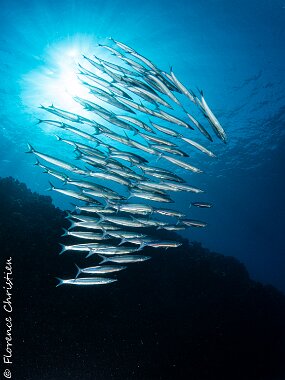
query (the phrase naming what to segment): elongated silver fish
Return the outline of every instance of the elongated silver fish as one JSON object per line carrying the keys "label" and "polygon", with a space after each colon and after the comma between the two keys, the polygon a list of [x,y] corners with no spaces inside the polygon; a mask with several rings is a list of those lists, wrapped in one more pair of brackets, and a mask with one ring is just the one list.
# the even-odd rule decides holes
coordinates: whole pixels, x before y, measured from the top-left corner
{"label": "elongated silver fish", "polygon": [[206,138],[212,142],[213,140],[211,136],[208,132],[199,121],[198,121],[191,115],[185,110],[184,110],[186,114],[192,122],[197,128]]}
{"label": "elongated silver fish", "polygon": [[101,245],[98,243],[83,243],[81,244],[69,245],[69,246],[61,244],[61,247],[62,249],[59,254],[61,255],[63,253],[67,251],[89,251],[96,248],[100,248]]}
{"label": "elongated silver fish", "polygon": [[140,246],[139,250],[146,246],[156,248],[166,248],[166,249],[170,248],[174,248],[178,247],[182,245],[182,243],[175,241],[167,241],[154,240],[150,241],[145,242],[144,240]]}
{"label": "elongated silver fish", "polygon": [[195,227],[206,227],[207,223],[201,221],[189,219],[182,219],[181,222],[182,223],[188,226]]}
{"label": "elongated silver fish", "polygon": [[48,190],[52,190],[68,196],[85,202],[92,203],[100,203],[94,199],[89,197],[85,195],[80,192],[77,192],[72,190],[68,190],[57,188],[50,182],[49,181],[50,187]]}
{"label": "elongated silver fish", "polygon": [[155,104],[155,105],[160,104],[168,108],[173,109],[173,107],[160,96],[159,95],[142,88],[132,87],[128,87],[129,91],[133,92],[137,95],[148,101]]}
{"label": "elongated silver fish", "polygon": [[200,105],[205,115],[208,119],[213,128],[214,131],[219,139],[221,139],[225,144],[227,141],[227,140],[225,132],[220,123],[206,102],[202,90],[201,93],[201,101]]}
{"label": "elongated silver fish", "polygon": [[77,227],[95,230],[107,231],[112,230],[119,230],[120,228],[120,227],[113,225],[104,223],[102,224],[98,224],[98,222],[83,222],[85,221],[80,222],[76,222],[72,221],[70,226],[69,229],[70,230]]}
{"label": "elongated silver fish", "polygon": [[122,239],[127,238],[131,238],[129,239],[136,238],[143,238],[147,236],[147,235],[141,233],[135,232],[125,231],[120,230],[116,231],[106,231],[104,232],[105,234],[114,238]]}
{"label": "elongated silver fish", "polygon": [[153,207],[149,205],[143,204],[137,204],[126,203],[122,204],[111,204],[111,207],[120,212],[127,212],[133,214],[140,214],[147,215],[152,213],[153,211]]}
{"label": "elongated silver fish", "polygon": [[130,108],[118,101],[113,95],[109,95],[101,93],[98,91],[91,90],[91,94],[95,97],[104,102],[105,102],[114,107],[119,108],[127,112],[135,114],[135,112]]}
{"label": "elongated silver fish", "polygon": [[183,137],[181,137],[182,140],[193,146],[197,149],[211,157],[216,157],[214,153],[204,147],[198,143],[190,139]]}
{"label": "elongated silver fish", "polygon": [[114,209],[106,208],[102,206],[96,206],[98,205],[92,206],[77,206],[76,204],[75,209],[77,210],[84,211],[90,213],[109,213],[114,213],[117,211]]}
{"label": "elongated silver fish", "polygon": [[144,227],[144,224],[138,221],[137,219],[133,218],[128,218],[112,216],[104,215],[99,213],[100,219],[98,223],[104,222],[105,221],[109,222],[122,226],[137,228],[138,227]]}
{"label": "elongated silver fish", "polygon": [[95,178],[99,178],[116,182],[122,185],[129,186],[131,185],[131,182],[123,177],[118,175],[113,174],[106,172],[96,172],[90,171],[89,174],[90,176]]}
{"label": "elongated silver fish", "polygon": [[111,47],[110,47],[107,45],[102,44],[98,43],[99,48],[100,47],[104,47],[103,48],[108,50],[113,54],[117,56],[121,56],[122,55],[118,52],[117,51],[117,50]]}
{"label": "elongated silver fish", "polygon": [[210,208],[214,206],[210,203],[206,202],[191,202],[191,206],[197,207],[200,208]]}
{"label": "elongated silver fish", "polygon": [[172,67],[170,71],[171,78],[173,82],[180,90],[184,95],[194,103],[195,103],[195,99],[191,92],[179,81],[173,72]]}
{"label": "elongated silver fish", "polygon": [[64,110],[58,108],[53,105],[46,107],[42,105],[41,104],[40,108],[57,116],[70,121],[77,123],[83,124],[86,119],[83,117],[77,114]]}
{"label": "elongated silver fish", "polygon": [[29,144],[28,145],[28,149],[29,149],[27,153],[32,153],[46,161],[52,164],[60,167],[63,169],[68,170],[74,173],[79,174],[85,174],[86,172],[82,169],[66,162],[67,161],[60,160],[47,154],[41,153],[37,151]]}
{"label": "elongated silver fish", "polygon": [[172,163],[185,169],[196,173],[202,173],[202,170],[191,165],[185,162],[169,156],[165,155],[161,156],[168,161],[172,162]]}
{"label": "elongated silver fish", "polygon": [[102,240],[107,238],[102,236],[104,235],[103,234],[86,231],[69,231],[65,229],[64,228],[64,233],[60,236],[71,236],[82,239],[91,240],[97,240],[101,241]]}
{"label": "elongated silver fish", "polygon": [[162,202],[173,203],[173,200],[169,197],[165,195],[162,195],[156,192],[145,191],[139,190],[132,190],[130,193],[130,194],[129,198],[134,197],[141,198],[149,200],[158,202]]}
{"label": "elongated silver fish", "polygon": [[95,247],[91,250],[89,252],[87,256],[85,257],[87,258],[95,254],[101,254],[109,256],[115,256],[119,255],[119,256],[123,255],[127,255],[135,252],[139,249],[135,247],[117,247],[119,246],[114,247],[110,246],[105,248]]}
{"label": "elongated silver fish", "polygon": [[78,277],[81,273],[88,274],[105,274],[114,273],[123,270],[127,268],[127,266],[120,266],[110,265],[100,266],[81,268],[75,264],[77,269],[77,273],[75,278],[79,278]]}
{"label": "elongated silver fish", "polygon": [[140,120],[136,118],[130,116],[124,115],[120,115],[116,118],[120,120],[125,120],[149,132],[153,133],[153,132],[152,128],[147,125],[147,124]]}
{"label": "elongated silver fish", "polygon": [[162,152],[165,152],[174,155],[176,155],[184,157],[189,157],[189,155],[183,151],[179,149],[172,146],[158,144],[154,144],[153,143],[152,148]]}
{"label": "elongated silver fish", "polygon": [[146,141],[149,141],[157,143],[161,145],[165,145],[169,146],[174,147],[177,145],[167,140],[157,136],[150,135],[144,134],[146,133],[139,132],[139,135],[143,137]]}
{"label": "elongated silver fish", "polygon": [[67,285],[77,285],[82,286],[101,285],[108,284],[117,281],[117,279],[113,279],[101,277],[89,277],[87,278],[83,278],[67,279],[63,279],[57,278],[59,282],[57,286],[55,287],[57,287],[64,284]]}
{"label": "elongated silver fish", "polygon": [[182,223],[178,224],[173,224],[175,225],[165,224],[167,225],[157,227],[157,229],[162,229],[170,231],[178,231],[185,230],[187,228],[185,224],[181,224]]}
{"label": "elongated silver fish", "polygon": [[49,174],[58,179],[64,182],[66,182],[66,181],[68,177],[66,174],[62,173],[51,168],[39,162],[41,161],[37,160],[35,164],[33,165],[38,166],[44,169],[44,173],[45,173]]}
{"label": "elongated silver fish", "polygon": [[88,195],[95,197],[101,197],[105,199],[117,200],[121,200],[125,199],[124,197],[118,194],[116,194],[108,192],[103,191],[98,189],[99,190],[83,190],[82,193]]}
{"label": "elongated silver fish", "polygon": [[168,128],[164,126],[159,125],[155,123],[151,122],[152,126],[162,132],[168,135],[175,137],[180,137],[181,135],[179,133],[172,129]]}
{"label": "elongated silver fish", "polygon": [[187,123],[183,120],[168,113],[162,110],[158,111],[160,112],[153,112],[153,115],[159,118],[163,119],[167,121],[189,129],[193,130],[192,126]]}
{"label": "elongated silver fish", "polygon": [[160,78],[155,75],[149,74],[146,76],[157,85],[160,89],[160,91],[166,95],[174,102],[178,105],[182,107],[181,103],[173,94],[169,89],[163,82]]}
{"label": "elongated silver fish", "polygon": [[170,187],[175,191],[185,191],[197,193],[202,193],[203,191],[202,189],[188,185],[189,184],[174,183],[166,181],[164,183]]}
{"label": "elongated silver fish", "polygon": [[151,258],[150,256],[138,255],[128,255],[118,256],[106,257],[102,254],[98,254],[102,259],[102,261],[98,264],[103,264],[107,262],[122,263],[135,263],[145,261],[150,259]]}
{"label": "elongated silver fish", "polygon": [[126,68],[108,61],[101,59],[103,58],[96,57],[99,61],[104,67],[107,67],[116,71],[117,71],[126,75],[132,76],[139,77],[139,74],[136,72],[130,70]]}
{"label": "elongated silver fish", "polygon": [[175,210],[167,209],[155,209],[154,212],[159,214],[173,217],[181,218],[185,217],[185,214],[181,212]]}

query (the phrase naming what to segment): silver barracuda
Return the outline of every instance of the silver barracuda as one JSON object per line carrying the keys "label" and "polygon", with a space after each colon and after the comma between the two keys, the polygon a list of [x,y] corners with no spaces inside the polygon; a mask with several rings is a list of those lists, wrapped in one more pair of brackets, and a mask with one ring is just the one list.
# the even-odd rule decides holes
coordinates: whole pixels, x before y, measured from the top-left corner
{"label": "silver barracuda", "polygon": [[57,279],[59,282],[57,286],[56,287],[63,285],[68,285],[87,286],[102,285],[111,283],[117,281],[117,279],[113,279],[102,277],[90,277],[86,278],[82,278],[68,279],[63,279],[57,278]]}
{"label": "silver barracuda", "polygon": [[204,147],[200,144],[192,140],[185,137],[181,137],[182,140],[193,146],[197,149],[211,157],[216,157],[214,153]]}
{"label": "silver barracuda", "polygon": [[225,132],[220,123],[206,102],[202,90],[201,93],[201,101],[200,105],[205,115],[208,119],[213,128],[214,131],[219,139],[220,139],[225,143],[227,142],[227,138]]}
{"label": "silver barracuda", "polygon": [[108,238],[105,236],[104,238],[102,233],[96,233],[88,231],[69,231],[65,229],[64,228],[64,233],[60,236],[70,236],[86,240],[96,240],[100,241]]}
{"label": "silver barracuda", "polygon": [[153,133],[153,131],[151,127],[150,127],[145,123],[140,120],[130,116],[124,115],[120,115],[116,117],[118,118],[116,119],[123,120],[127,121],[149,132]]}
{"label": "silver barracuda", "polygon": [[32,153],[37,156],[50,163],[56,166],[62,167],[61,168],[72,172],[78,174],[84,174],[87,172],[82,169],[74,165],[68,163],[62,160],[60,160],[56,158],[49,155],[44,154],[37,151],[29,144],[28,143],[28,147],[29,149],[27,153]]}
{"label": "silver barracuda", "polygon": [[106,257],[102,254],[97,255],[99,256],[103,259],[102,260],[99,264],[103,264],[107,262],[122,263],[122,264],[135,263],[145,261],[150,259],[151,258],[150,256],[138,255],[126,255],[118,256]]}
{"label": "silver barracuda", "polygon": [[156,136],[148,135],[144,133],[140,132],[139,131],[139,135],[143,137],[146,141],[149,141],[157,143],[161,145],[165,145],[169,146],[176,147],[176,144],[173,143],[160,137]]}
{"label": "silver barracuda", "polygon": [[171,67],[170,73],[171,77],[171,78],[176,87],[179,88],[182,93],[189,99],[194,103],[195,103],[195,99],[191,92],[178,80],[173,71]]}
{"label": "silver barracuda", "polygon": [[187,170],[197,173],[202,173],[202,170],[191,165],[185,162],[169,156],[165,155],[161,156],[168,161]]}
{"label": "silver barracuda", "polygon": [[181,135],[179,133],[172,129],[168,128],[164,126],[159,125],[153,122],[151,122],[152,126],[162,132],[170,136],[175,137],[180,137]]}
{"label": "silver barracuda", "polygon": [[83,124],[86,120],[90,121],[89,120],[77,114],[64,110],[58,108],[53,105],[46,107],[42,105],[41,104],[40,108],[57,116],[70,121],[73,122]]}
{"label": "silver barracuda", "polygon": [[118,230],[121,228],[110,224],[103,223],[105,224],[98,224],[98,222],[82,222],[76,222],[72,221],[70,226],[68,230],[70,230],[77,227],[95,230],[107,231],[112,230]]}
{"label": "silver barracuda", "polygon": [[206,227],[207,223],[201,221],[189,219],[182,219],[181,222],[182,223],[188,226],[201,228],[202,227]]}
{"label": "silver barracuda", "polygon": [[210,203],[206,202],[191,202],[191,206],[197,207],[200,208],[210,208],[214,206]]}
{"label": "silver barracuda", "polygon": [[99,202],[90,197],[89,197],[85,195],[81,193],[83,192],[78,192],[71,190],[68,189],[68,190],[57,188],[50,182],[49,181],[50,187],[48,190],[52,190],[68,196],[76,199],[79,200],[90,203],[95,203],[99,204]]}
{"label": "silver barracuda", "polygon": [[77,272],[75,279],[76,278],[82,273],[87,274],[98,275],[103,274],[115,273],[119,271],[123,270],[127,268],[127,266],[117,266],[113,265],[97,266],[91,267],[81,268],[77,265],[76,264]]}
{"label": "silver barracuda", "polygon": [[166,95],[175,103],[180,106],[182,106],[181,103],[173,94],[169,89],[163,82],[160,78],[155,75],[148,74],[147,77],[156,84],[157,87],[159,87],[161,92]]}
{"label": "silver barracuda", "polygon": [[69,246],[61,244],[61,247],[62,249],[59,254],[61,255],[62,254],[67,251],[88,251],[88,252],[92,249],[94,249],[102,246],[102,247],[104,246],[99,244],[101,243],[83,243],[81,244],[69,245]]}
{"label": "silver barracuda", "polygon": [[173,203],[173,200],[169,197],[165,195],[162,195],[156,192],[145,191],[141,190],[132,190],[130,193],[130,194],[129,198],[134,197],[145,199],[153,201],[160,202]]}
{"label": "silver barracuda", "polygon": [[186,111],[185,112],[188,117],[197,128],[206,138],[212,142],[213,140],[211,136],[208,132],[199,121],[198,121],[191,115]]}

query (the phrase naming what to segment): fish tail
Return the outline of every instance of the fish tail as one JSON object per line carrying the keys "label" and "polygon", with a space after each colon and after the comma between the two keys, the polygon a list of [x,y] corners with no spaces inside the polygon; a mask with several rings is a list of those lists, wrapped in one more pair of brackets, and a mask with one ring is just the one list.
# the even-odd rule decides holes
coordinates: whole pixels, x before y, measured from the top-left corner
{"label": "fish tail", "polygon": [[75,227],[76,226],[75,222],[76,223],[75,221],[69,220],[71,223],[70,228],[69,226],[68,231]]}
{"label": "fish tail", "polygon": [[141,251],[146,245],[146,243],[144,242],[142,242],[137,250],[137,251]]}
{"label": "fish tail", "polygon": [[196,87],[198,92],[199,92],[202,97],[204,96],[203,93],[202,89],[201,91],[198,87]]}
{"label": "fish tail", "polygon": [[[78,208],[79,207],[75,204],[71,202],[69,203],[75,208],[71,211],[73,212],[77,210]],[[67,179],[65,182],[66,184]]]}
{"label": "fish tail", "polygon": [[56,189],[55,188],[55,187],[49,180],[49,183],[50,187],[46,190],[49,191]]}
{"label": "fish tail", "polygon": [[40,164],[40,162],[37,158],[36,161],[34,164],[35,166],[39,166]]}
{"label": "fish tail", "polygon": [[68,210],[66,211],[67,215],[66,214],[65,219],[69,219],[74,217],[73,216]]}
{"label": "fish tail", "polygon": [[109,258],[100,254],[97,255],[100,256],[102,259],[103,260],[99,262],[99,266],[100,265],[104,263],[109,261]]}
{"label": "fish tail", "polygon": [[102,239],[104,239],[107,234],[107,230],[103,227],[102,228],[102,233],[103,231],[102,235]]}
{"label": "fish tail", "polygon": [[163,157],[163,153],[160,153],[157,158],[156,161],[157,162]]}
{"label": "fish tail", "polygon": [[126,238],[121,239],[121,242],[118,244],[119,246],[123,244],[127,241]]}
{"label": "fish tail", "polygon": [[27,146],[28,144],[28,151],[25,153],[34,153],[35,151],[35,150],[28,142]]}
{"label": "fish tail", "polygon": [[67,250],[65,245],[61,244],[60,245],[62,249],[59,253],[59,255],[60,255],[66,251]]}
{"label": "fish tail", "polygon": [[68,230],[67,231],[64,227],[63,229],[64,232],[61,236],[61,237],[69,235]]}
{"label": "fish tail", "polygon": [[88,254],[87,254],[85,258],[87,258],[93,255],[95,253],[91,250],[93,249],[90,249]]}
{"label": "fish tail", "polygon": [[60,282],[55,286],[57,287],[64,284],[64,280],[60,278],[56,277],[56,279]]}
{"label": "fish tail", "polygon": [[82,271],[80,267],[79,269],[79,267],[76,263],[75,265],[77,269],[77,273],[75,277],[75,279],[78,278],[78,277]]}
{"label": "fish tail", "polygon": [[82,154],[82,153],[78,148],[77,146],[74,151],[75,155],[76,154],[78,155],[74,158],[77,160],[81,159],[83,155]]}
{"label": "fish tail", "polygon": [[136,166],[141,170],[144,175],[145,175],[145,170],[139,165]]}
{"label": "fish tail", "polygon": [[101,223],[105,220],[105,216],[99,213],[96,214],[99,216],[99,219],[96,223],[96,224],[100,224]]}
{"label": "fish tail", "polygon": [[55,136],[57,140],[58,141],[62,141],[62,138],[60,136],[56,135]]}

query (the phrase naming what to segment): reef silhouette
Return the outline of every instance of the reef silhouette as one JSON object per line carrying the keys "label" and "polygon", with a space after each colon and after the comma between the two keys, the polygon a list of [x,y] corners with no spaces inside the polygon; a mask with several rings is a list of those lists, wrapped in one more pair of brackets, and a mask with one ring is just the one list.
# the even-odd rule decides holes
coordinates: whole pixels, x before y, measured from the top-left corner
{"label": "reef silhouette", "polygon": [[[183,379],[202,380],[223,379],[278,380],[284,378],[285,336],[285,296],[271,286],[266,286],[251,280],[245,267],[234,258],[208,251],[198,243],[190,243],[184,239],[181,247],[167,251],[148,249],[152,257],[151,263],[134,264],[132,270],[120,273],[120,281],[102,288],[55,287],[57,273],[69,275],[76,272],[74,264],[87,263],[81,253],[67,253],[59,257],[59,236],[68,224],[63,211],[53,206],[51,198],[33,193],[22,183],[10,177],[0,179],[0,240],[2,261],[11,256],[13,260],[13,379],[26,380],[88,379],[148,380]],[[90,256],[88,263],[93,264],[96,258]]]}

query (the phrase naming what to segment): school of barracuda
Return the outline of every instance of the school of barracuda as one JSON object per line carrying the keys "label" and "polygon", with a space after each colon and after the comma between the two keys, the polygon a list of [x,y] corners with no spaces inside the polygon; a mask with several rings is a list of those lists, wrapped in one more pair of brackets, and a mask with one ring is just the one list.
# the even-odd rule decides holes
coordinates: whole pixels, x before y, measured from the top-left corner
{"label": "school of barracuda", "polygon": [[[112,57],[112,63],[97,56],[89,57],[83,56],[88,68],[79,65],[78,79],[91,93],[93,100],[73,97],[90,115],[90,119],[54,106],[55,105],[39,107],[58,118],[56,120],[48,119],[38,121],[57,127],[66,133],[66,138],[56,136],[60,142],[73,146],[79,166],[38,151],[28,144],[29,152],[37,157],[36,165],[42,168],[45,172],[63,182],[63,186],[57,188],[50,182],[50,189],[83,202],[75,205],[75,210],[67,215],[72,225],[62,234],[79,240],[80,244],[62,245],[61,253],[68,251],[76,251],[91,256],[96,255],[102,259],[98,265],[84,268],[77,267],[76,278],[60,279],[57,286],[62,284],[81,285],[99,285],[111,283],[118,279],[106,277],[127,268],[126,264],[142,262],[151,258],[142,254],[143,247],[162,248],[176,248],[182,244],[175,241],[163,241],[148,235],[150,228],[178,231],[191,227],[205,227],[207,223],[197,220],[187,219],[185,213],[163,206],[173,202],[170,192],[190,192],[196,194],[202,193],[203,190],[185,183],[184,179],[173,171],[178,167],[197,174],[203,171],[192,164],[187,153],[179,148],[179,143],[186,142],[191,147],[210,157],[215,157],[214,153],[190,138],[196,128],[208,142],[213,140],[206,127],[190,114],[189,107],[198,108],[208,125],[219,139],[226,143],[226,135],[220,123],[206,102],[202,91],[197,95],[191,90],[186,88],[176,76],[171,67],[170,72],[162,71],[152,62],[128,46],[111,38],[111,46],[99,44],[97,49],[108,50]],[[195,201],[190,203],[191,207],[208,208],[212,207],[211,203]],[[158,165],[166,161],[172,164],[173,168],[168,170]],[[185,116],[177,116],[177,108]],[[157,165],[149,164],[156,157]],[[120,193],[112,188],[122,188]],[[159,219],[163,215],[168,221]],[[131,198],[135,198],[135,203],[131,203]],[[98,101],[109,106],[99,105]],[[89,277],[80,277],[86,273]]]}

